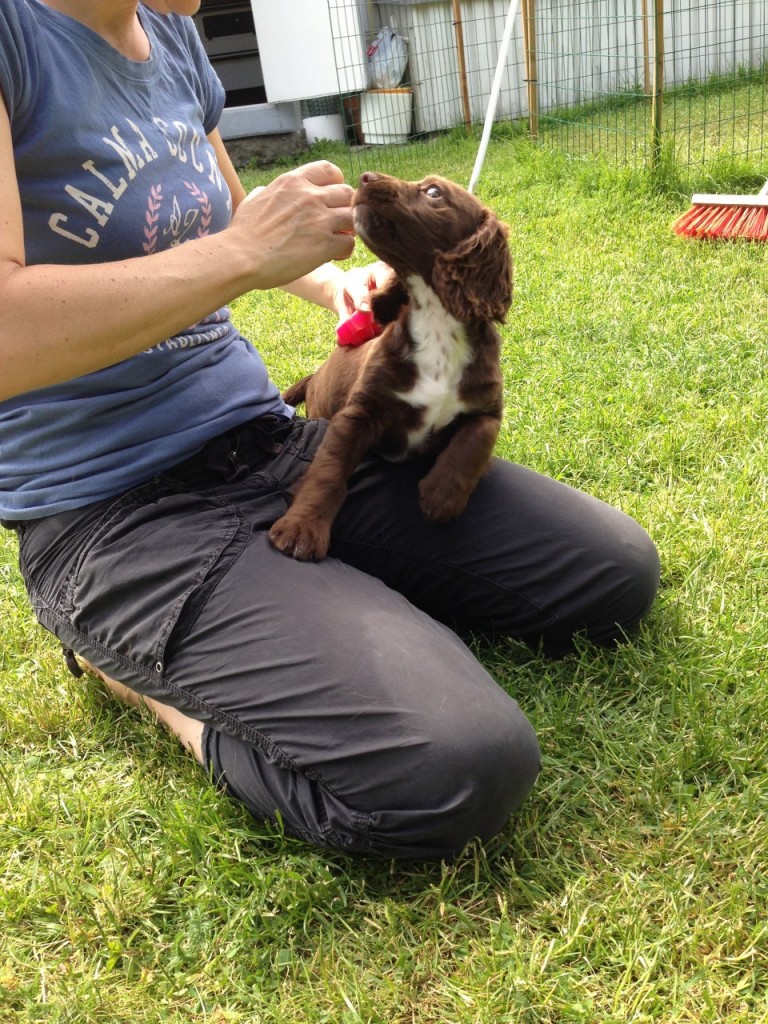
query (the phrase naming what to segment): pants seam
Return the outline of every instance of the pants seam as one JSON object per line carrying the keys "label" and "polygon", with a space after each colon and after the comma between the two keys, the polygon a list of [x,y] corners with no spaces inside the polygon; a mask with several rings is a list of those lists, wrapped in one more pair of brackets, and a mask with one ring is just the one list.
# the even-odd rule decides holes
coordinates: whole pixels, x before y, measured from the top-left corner
{"label": "pants seam", "polygon": [[[355,838],[350,841],[350,836],[329,827],[322,829],[322,822],[328,823],[327,813],[323,810],[320,832],[297,825],[292,825],[290,832],[303,838],[314,845],[354,848],[362,852],[369,851],[372,847],[370,835],[371,827],[371,815],[349,808],[345,801],[329,786],[321,778],[314,779],[337,799],[343,802],[349,813],[350,819],[350,830],[355,833]],[[247,803],[227,777],[226,773],[211,749],[211,737],[217,730],[209,723],[205,723],[201,743],[205,769],[216,785],[247,807]],[[310,774],[294,767],[296,772],[310,778]]]}
{"label": "pants seam", "polygon": [[[215,721],[228,726],[232,735],[274,757],[282,764],[290,769],[322,783],[333,795],[337,796],[325,782],[311,773],[303,770],[297,765],[293,758],[266,736],[224,711],[171,682],[164,673],[154,672],[74,628],[65,618],[43,601],[37,604],[38,611],[45,610],[52,621],[58,625],[60,633],[52,630],[56,636],[84,658],[91,650],[101,654],[107,659],[125,668],[126,673],[134,677],[138,676],[161,687],[165,692],[181,697],[198,711],[210,715]],[[141,694],[142,690],[126,679],[118,679],[125,685],[136,690]],[[60,634],[66,634],[66,641]]]}
{"label": "pants seam", "polygon": [[513,589],[470,570],[438,561],[415,552],[406,551],[387,545],[380,545],[357,540],[340,539],[333,544],[332,553],[344,561],[338,550],[345,547],[379,552],[388,556],[395,556],[410,564],[417,562],[423,565],[437,567],[443,574],[447,571],[482,583],[511,596],[539,612],[546,621],[542,625],[542,630],[555,625],[562,625],[563,622],[556,612],[546,610],[538,603]]}

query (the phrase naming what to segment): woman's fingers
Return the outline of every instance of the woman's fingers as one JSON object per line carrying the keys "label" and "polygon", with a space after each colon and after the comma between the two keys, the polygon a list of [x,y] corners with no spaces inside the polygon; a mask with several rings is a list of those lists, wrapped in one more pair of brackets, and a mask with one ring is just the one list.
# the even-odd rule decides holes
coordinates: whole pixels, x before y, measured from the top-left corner
{"label": "woman's fingers", "polygon": [[355,238],[351,204],[354,190],[344,182],[341,170],[328,161],[318,161],[302,166],[277,177],[265,188],[253,190],[238,207],[232,224],[256,257],[262,256],[262,264],[259,270],[259,287],[269,287],[293,281],[327,261],[347,259],[354,251]]}
{"label": "woman's fingers", "polygon": [[321,186],[344,183],[343,171],[334,164],[325,160],[321,160],[304,164],[288,172],[286,176],[305,178],[308,182]]}

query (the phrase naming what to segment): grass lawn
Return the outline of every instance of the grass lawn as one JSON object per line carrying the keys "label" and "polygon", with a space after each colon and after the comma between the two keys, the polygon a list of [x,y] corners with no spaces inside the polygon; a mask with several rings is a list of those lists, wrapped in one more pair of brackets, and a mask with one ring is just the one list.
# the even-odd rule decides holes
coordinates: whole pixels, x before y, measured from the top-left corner
{"label": "grass lawn", "polygon": [[[754,162],[765,149],[768,126],[768,65],[738,72],[722,78],[665,89],[663,100],[663,137],[665,147],[673,153],[677,162],[686,166],[716,162],[725,153],[731,158]],[[651,104],[649,98],[638,98],[639,88],[634,94],[598,98],[595,103],[542,113],[540,121],[542,143],[577,156],[600,154],[610,160],[638,167],[648,165],[651,144]]]}
{"label": "grass lawn", "polygon": [[[477,648],[484,663],[518,699],[538,730],[545,764],[534,793],[501,836],[450,864],[377,863],[317,852],[252,821],[238,806],[209,789],[196,766],[142,714],[118,706],[93,682],[70,677],[52,640],[33,623],[16,570],[14,538],[0,534],[0,1021],[120,1024],[299,1024],[519,1024],[768,1022],[768,733],[765,708],[768,685],[768,355],[768,246],[702,244],[674,237],[668,224],[688,206],[687,191],[653,189],[645,179],[532,150],[521,141],[499,139],[491,146],[477,191],[510,224],[517,292],[504,334],[507,409],[499,453],[594,493],[636,517],[657,541],[664,569],[660,598],[641,635],[612,654],[589,648],[554,664],[511,642]],[[281,386],[318,364],[333,342],[334,317],[280,293],[248,296],[234,306],[235,319],[260,347]],[[433,169],[466,183],[477,142],[455,140],[439,154],[417,144],[402,152],[398,173],[411,178]],[[266,171],[244,174],[249,186],[268,180]],[[372,150],[354,159],[371,165],[380,166]],[[345,151],[323,150],[348,167]]]}

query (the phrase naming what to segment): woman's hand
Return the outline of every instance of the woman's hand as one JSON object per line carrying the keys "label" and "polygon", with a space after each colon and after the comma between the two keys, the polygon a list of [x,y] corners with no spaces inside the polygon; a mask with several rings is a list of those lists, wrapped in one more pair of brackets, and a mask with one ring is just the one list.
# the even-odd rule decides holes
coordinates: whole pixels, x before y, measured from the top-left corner
{"label": "woman's hand", "polygon": [[265,187],[255,189],[238,204],[229,231],[246,252],[250,246],[258,256],[258,275],[250,287],[267,288],[284,285],[297,280],[326,262],[348,258],[352,253],[355,243],[351,204],[354,190],[344,182],[341,169],[326,161],[316,161],[281,175]]}
{"label": "woman's hand", "polygon": [[370,293],[384,286],[394,274],[393,269],[381,260],[363,267],[354,267],[347,270],[341,277],[333,306],[342,322],[359,310],[370,310]]}

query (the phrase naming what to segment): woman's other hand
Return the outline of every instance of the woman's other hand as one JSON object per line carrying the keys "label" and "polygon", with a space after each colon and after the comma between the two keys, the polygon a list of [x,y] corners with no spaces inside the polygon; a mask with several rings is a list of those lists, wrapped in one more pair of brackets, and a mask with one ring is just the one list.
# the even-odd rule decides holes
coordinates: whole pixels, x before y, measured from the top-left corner
{"label": "woman's other hand", "polygon": [[359,310],[368,311],[370,307],[370,296],[372,292],[384,286],[390,280],[394,273],[391,267],[382,261],[378,261],[362,267],[353,267],[347,270],[340,279],[340,284],[334,306],[341,321],[345,320]]}

